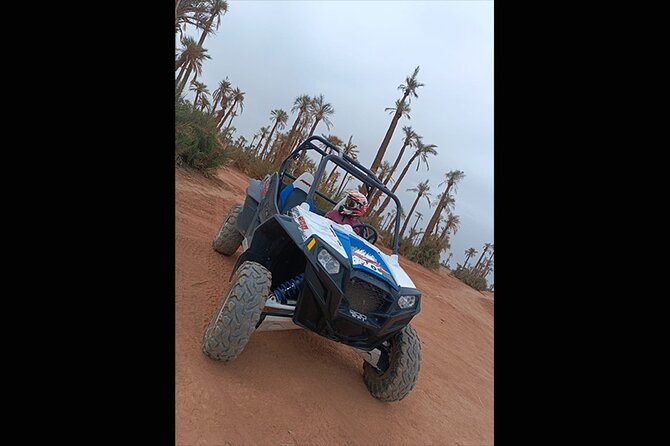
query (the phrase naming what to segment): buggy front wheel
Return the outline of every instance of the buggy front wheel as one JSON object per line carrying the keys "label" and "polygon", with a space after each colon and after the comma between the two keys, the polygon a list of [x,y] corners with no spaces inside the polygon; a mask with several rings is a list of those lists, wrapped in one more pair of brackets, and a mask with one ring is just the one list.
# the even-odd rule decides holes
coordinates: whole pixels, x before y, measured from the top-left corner
{"label": "buggy front wheel", "polygon": [[419,337],[413,327],[409,324],[387,341],[380,347],[381,353],[376,368],[367,362],[364,363],[364,381],[372,395],[376,398],[383,401],[399,401],[406,397],[415,386],[420,368],[421,354]]}

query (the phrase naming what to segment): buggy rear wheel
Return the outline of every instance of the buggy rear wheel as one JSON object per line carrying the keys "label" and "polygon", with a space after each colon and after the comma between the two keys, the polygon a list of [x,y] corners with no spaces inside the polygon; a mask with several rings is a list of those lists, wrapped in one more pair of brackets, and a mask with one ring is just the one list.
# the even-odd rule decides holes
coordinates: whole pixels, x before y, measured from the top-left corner
{"label": "buggy rear wheel", "polygon": [[243,235],[237,230],[236,225],[237,220],[243,208],[242,204],[237,204],[232,208],[223,224],[222,224],[213,241],[213,249],[224,255],[229,256],[235,253],[242,243]]}

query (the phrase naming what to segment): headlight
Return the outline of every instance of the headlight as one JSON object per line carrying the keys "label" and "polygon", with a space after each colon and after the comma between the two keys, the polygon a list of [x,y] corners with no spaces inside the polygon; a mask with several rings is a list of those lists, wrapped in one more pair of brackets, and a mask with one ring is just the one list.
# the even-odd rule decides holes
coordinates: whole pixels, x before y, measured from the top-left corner
{"label": "headlight", "polygon": [[327,272],[331,274],[335,274],[339,273],[340,269],[340,264],[326,249],[321,249],[317,257],[319,262]]}
{"label": "headlight", "polygon": [[416,300],[416,296],[412,295],[408,295],[410,296],[401,296],[398,300],[398,304],[400,308],[405,309],[412,307],[415,304]]}

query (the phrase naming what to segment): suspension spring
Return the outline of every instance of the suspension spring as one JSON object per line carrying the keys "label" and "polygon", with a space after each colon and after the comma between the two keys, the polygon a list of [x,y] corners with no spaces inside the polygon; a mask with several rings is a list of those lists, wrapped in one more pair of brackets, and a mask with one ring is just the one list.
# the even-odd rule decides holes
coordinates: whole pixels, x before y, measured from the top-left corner
{"label": "suspension spring", "polygon": [[296,300],[302,287],[303,282],[304,278],[304,272],[295,277],[285,282],[277,287],[273,292],[279,302],[286,305],[288,300]]}

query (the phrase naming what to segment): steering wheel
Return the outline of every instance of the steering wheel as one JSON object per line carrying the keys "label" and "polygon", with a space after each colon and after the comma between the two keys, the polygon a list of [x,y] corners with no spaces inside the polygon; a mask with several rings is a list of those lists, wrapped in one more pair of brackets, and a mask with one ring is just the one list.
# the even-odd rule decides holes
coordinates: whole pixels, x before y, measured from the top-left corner
{"label": "steering wheel", "polygon": [[364,233],[368,235],[366,236],[361,236],[366,239],[366,240],[372,244],[375,244],[376,240],[377,240],[378,236],[377,230],[372,226],[367,224],[355,224],[357,225],[352,225],[352,229],[355,229],[359,227],[365,230],[365,232],[361,231],[360,231],[362,235]]}

